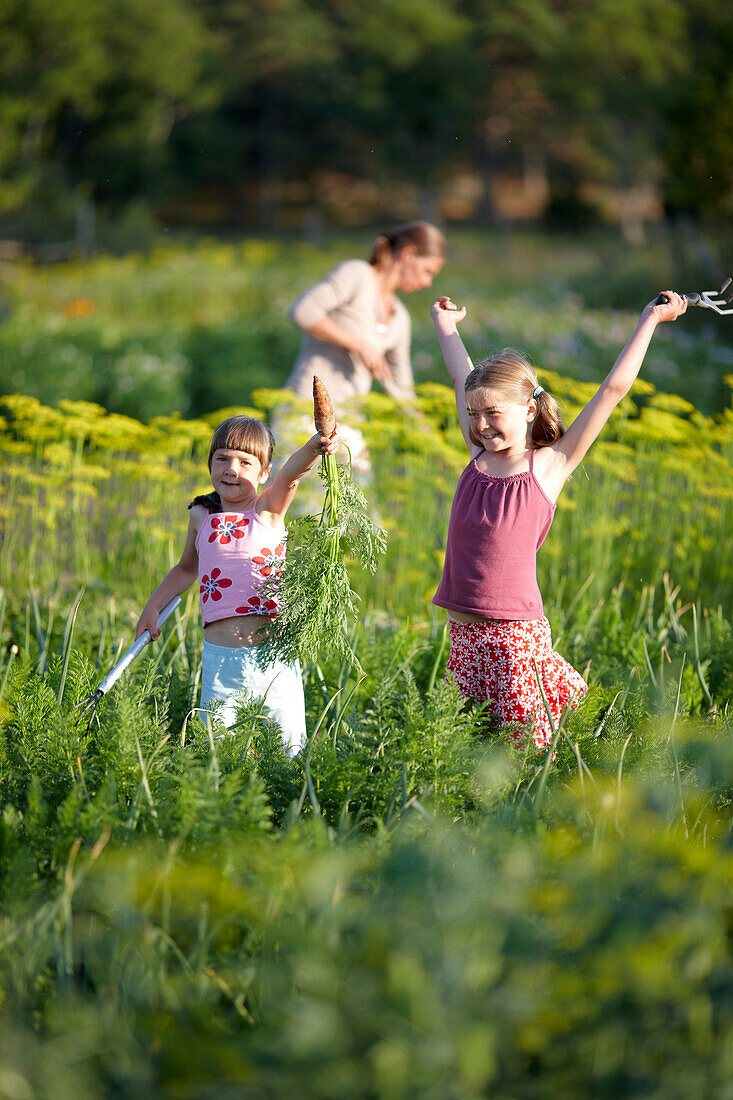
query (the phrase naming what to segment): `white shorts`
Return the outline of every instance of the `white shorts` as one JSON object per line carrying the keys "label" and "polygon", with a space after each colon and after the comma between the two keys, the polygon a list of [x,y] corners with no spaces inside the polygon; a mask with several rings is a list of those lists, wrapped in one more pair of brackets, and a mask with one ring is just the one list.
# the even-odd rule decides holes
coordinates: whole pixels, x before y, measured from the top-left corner
{"label": "white shorts", "polygon": [[255,647],[226,647],[203,641],[201,708],[211,709],[214,703],[223,703],[216,710],[217,716],[228,729],[235,724],[237,706],[245,695],[263,699],[262,710],[279,725],[287,751],[293,756],[303,747],[306,737],[304,692],[299,661],[292,665],[276,660],[266,668],[260,668]]}

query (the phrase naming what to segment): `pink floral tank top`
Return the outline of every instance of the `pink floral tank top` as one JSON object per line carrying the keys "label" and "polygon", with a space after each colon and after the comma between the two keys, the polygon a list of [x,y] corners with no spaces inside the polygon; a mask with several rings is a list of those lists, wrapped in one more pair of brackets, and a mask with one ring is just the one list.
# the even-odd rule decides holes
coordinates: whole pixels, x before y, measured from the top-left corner
{"label": "pink floral tank top", "polygon": [[280,609],[277,599],[261,597],[260,587],[264,579],[279,573],[285,561],[286,528],[277,529],[263,523],[253,509],[245,513],[227,511],[209,515],[204,519],[196,537],[202,618],[204,627],[217,620],[245,615],[258,614],[274,617]]}
{"label": "pink floral tank top", "polygon": [[443,575],[432,602],[449,610],[505,621],[531,620],[543,618],[543,605],[536,574],[536,555],[550,528],[556,506],[545,494],[533,472],[535,451],[531,451],[529,471],[504,477],[496,477],[482,473],[474,458],[459,479],[451,510]]}

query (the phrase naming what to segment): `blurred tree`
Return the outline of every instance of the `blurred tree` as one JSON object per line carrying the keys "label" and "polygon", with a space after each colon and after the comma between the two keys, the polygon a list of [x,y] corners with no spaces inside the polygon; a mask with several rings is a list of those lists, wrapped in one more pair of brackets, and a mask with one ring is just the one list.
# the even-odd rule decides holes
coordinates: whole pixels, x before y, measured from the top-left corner
{"label": "blurred tree", "polygon": [[[286,0],[276,6],[261,0],[245,5],[239,0],[202,0],[209,24],[222,36],[228,85],[225,113],[235,152],[227,159],[238,161],[239,172],[258,178],[260,220],[277,226],[279,202],[284,183],[301,184],[301,201],[318,203],[318,184],[324,172],[343,173],[387,183],[395,179],[426,180],[441,174],[446,149],[457,128],[468,128],[464,85],[455,79],[453,46],[468,34],[468,20],[458,12],[460,0],[377,0],[369,6],[352,0]],[[197,178],[214,180],[216,167],[204,152],[197,168]],[[176,134],[176,142],[189,141],[195,124],[189,122]]]}
{"label": "blurred tree", "polygon": [[670,136],[661,152],[666,169],[665,194],[670,205],[696,213],[733,213],[733,17],[730,6],[714,0],[688,0],[686,7],[687,30],[686,39],[690,62],[682,78],[674,81],[669,90],[666,111]]}
{"label": "blurred tree", "polygon": [[217,93],[215,83],[202,80],[203,59],[213,42],[209,31],[187,0],[123,0],[2,0],[0,7],[0,209],[12,207],[29,198],[48,172],[71,188],[81,185],[101,198],[129,196],[131,192],[154,188],[161,169],[161,155],[174,123],[187,112],[210,103]]}
{"label": "blurred tree", "polygon": [[679,0],[594,0],[590,3],[561,0],[555,5],[565,25],[562,40],[544,74],[544,86],[552,107],[547,121],[546,140],[560,180],[564,178],[575,191],[581,181],[611,185],[622,197],[621,219],[627,236],[638,239],[642,210],[632,201],[631,192],[657,186],[663,178],[661,152],[668,137],[664,109],[671,87],[689,71],[684,3]]}
{"label": "blurred tree", "polygon": [[562,55],[566,29],[557,3],[552,0],[518,0],[510,5],[500,5],[491,0],[469,0],[475,28],[474,49],[481,62],[481,81],[476,97],[476,126],[477,158],[484,185],[482,209],[485,219],[494,217],[492,194],[495,178],[501,173],[545,176],[548,151],[546,132],[552,105],[544,86],[546,73],[553,70]]}
{"label": "blurred tree", "polygon": [[15,207],[30,194],[46,161],[54,152],[53,127],[64,106],[73,102],[80,112],[92,114],[100,107],[97,92],[104,78],[107,58],[100,34],[104,13],[102,0],[53,0],[3,0],[0,4],[0,182],[0,210]]}
{"label": "blurred tree", "polygon": [[[194,194],[210,220],[252,220],[280,228],[283,207],[327,206],[347,176],[388,197],[396,185],[408,184],[421,195],[422,214],[432,216],[441,180],[462,171],[477,173],[483,181],[484,213],[491,215],[496,181],[524,177],[576,217],[591,185],[621,197],[627,236],[639,235],[642,212],[627,196],[662,191],[669,202],[693,211],[720,213],[733,192],[733,129],[726,94],[732,90],[733,19],[718,0],[396,0],[155,0],[0,0],[0,213],[42,200],[40,187],[118,205],[140,196],[157,205]],[[331,187],[328,202],[318,188]]]}
{"label": "blurred tree", "polygon": [[475,72],[470,50],[471,22],[461,10],[460,0],[379,0],[367,6],[354,0],[341,6],[341,36],[344,64],[341,98],[345,108],[350,101],[355,123],[367,139],[360,151],[352,150],[352,163],[387,182],[409,180],[419,186],[423,216],[436,217],[433,188],[444,173],[462,160],[470,163]]}
{"label": "blurred tree", "polygon": [[221,108],[207,116],[205,133],[195,119],[178,128],[175,138],[178,151],[198,184],[220,187],[232,181],[256,181],[260,223],[277,227],[283,184],[297,182],[305,172],[311,146],[319,150],[322,140],[317,115],[327,118],[328,92],[335,82],[331,73],[337,58],[334,28],[326,7],[304,0],[197,0],[197,9],[219,45],[212,63],[225,89]]}
{"label": "blurred tree", "polygon": [[[686,69],[684,5],[678,0],[520,0],[504,7],[491,0],[470,0],[477,30],[476,48],[485,62],[485,81],[479,100],[478,149],[488,199],[496,172],[532,177],[572,203],[575,214],[581,209],[580,182],[606,184],[622,192],[656,183],[662,174],[660,150],[665,134],[663,108],[665,91]],[[623,207],[630,221],[635,210],[629,202]]]}
{"label": "blurred tree", "polygon": [[133,191],[141,191],[153,199],[159,196],[168,172],[168,142],[173,126],[183,118],[220,100],[224,86],[207,62],[215,54],[217,42],[190,0],[111,0],[106,0],[102,38],[107,60],[106,74],[99,91],[101,109],[80,136],[80,145],[72,166],[75,178],[87,179],[91,173],[99,198],[121,199]]}

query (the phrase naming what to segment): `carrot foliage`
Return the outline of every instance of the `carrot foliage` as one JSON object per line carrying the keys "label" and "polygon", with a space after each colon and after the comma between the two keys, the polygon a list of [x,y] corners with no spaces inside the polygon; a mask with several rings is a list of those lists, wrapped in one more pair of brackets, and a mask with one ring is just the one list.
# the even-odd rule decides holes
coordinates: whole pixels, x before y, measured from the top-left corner
{"label": "carrot foliage", "polygon": [[323,455],[321,474],[325,490],[324,506],[320,516],[304,516],[290,524],[287,561],[281,575],[269,577],[260,588],[265,599],[276,597],[283,608],[268,630],[268,639],[257,651],[265,662],[276,656],[289,662],[298,658],[305,664],[312,664],[325,652],[332,656],[345,656],[360,670],[359,662],[348,637],[356,619],[359,596],[352,590],[346,562],[357,562],[366,572],[375,573],[379,557],[386,550],[386,533],[372,521],[365,496],[352,479],[350,467],[336,462],[335,457]]}

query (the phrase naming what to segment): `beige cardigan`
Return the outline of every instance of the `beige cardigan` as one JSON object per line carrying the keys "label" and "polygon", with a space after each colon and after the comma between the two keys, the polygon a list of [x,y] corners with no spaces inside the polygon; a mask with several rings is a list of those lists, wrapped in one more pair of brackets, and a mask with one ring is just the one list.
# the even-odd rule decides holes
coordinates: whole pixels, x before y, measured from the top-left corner
{"label": "beige cardigan", "polygon": [[[327,315],[335,322],[382,351],[391,370],[393,382],[384,387],[396,397],[405,398],[415,396],[410,358],[411,323],[407,308],[396,298],[394,310],[387,324],[380,324],[380,297],[373,267],[363,260],[347,260],[332,270],[322,282],[305,291],[296,301],[289,312],[290,319],[304,331]],[[374,377],[357,355],[333,344],[318,340],[304,332],[300,350],[290,375],[285,385],[304,398],[312,396],[312,378],[315,373],[326,386],[333,400],[338,403],[353,396],[369,393]]]}

